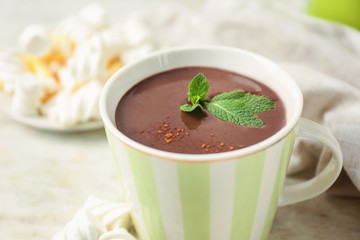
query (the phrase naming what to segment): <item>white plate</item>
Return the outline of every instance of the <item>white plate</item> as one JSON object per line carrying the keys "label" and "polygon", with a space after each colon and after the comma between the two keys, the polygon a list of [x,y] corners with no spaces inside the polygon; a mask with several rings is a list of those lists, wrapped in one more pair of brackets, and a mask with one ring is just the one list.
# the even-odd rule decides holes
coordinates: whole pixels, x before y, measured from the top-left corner
{"label": "white plate", "polygon": [[3,112],[7,113],[10,117],[18,122],[31,127],[43,130],[51,131],[64,132],[81,132],[99,129],[103,127],[103,123],[101,120],[97,121],[91,121],[71,126],[67,126],[62,124],[58,122],[52,121],[46,118],[39,116],[27,116],[19,114],[13,113],[11,110],[11,100],[10,96],[3,94],[5,93],[0,93],[0,107]]}

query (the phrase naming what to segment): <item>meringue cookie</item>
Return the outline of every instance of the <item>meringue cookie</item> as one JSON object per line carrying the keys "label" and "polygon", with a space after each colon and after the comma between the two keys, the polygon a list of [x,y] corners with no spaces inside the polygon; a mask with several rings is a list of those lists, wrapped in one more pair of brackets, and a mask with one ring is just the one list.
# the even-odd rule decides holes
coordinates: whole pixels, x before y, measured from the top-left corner
{"label": "meringue cookie", "polygon": [[42,26],[38,25],[30,25],[22,32],[19,38],[19,45],[21,50],[25,53],[33,56],[40,57],[44,56],[45,55],[50,52],[51,47],[51,43],[50,39],[49,34],[46,29]]}

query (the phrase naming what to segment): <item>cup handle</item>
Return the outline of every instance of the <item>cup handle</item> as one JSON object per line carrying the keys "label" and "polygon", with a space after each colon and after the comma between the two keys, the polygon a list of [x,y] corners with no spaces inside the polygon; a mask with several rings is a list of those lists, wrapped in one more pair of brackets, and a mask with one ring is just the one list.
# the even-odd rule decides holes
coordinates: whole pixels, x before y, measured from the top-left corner
{"label": "cup handle", "polygon": [[293,184],[285,185],[280,196],[278,206],[284,206],[306,200],[314,197],[322,193],[328,189],[335,181],[338,177],[341,171],[343,164],[342,153],[339,145],[337,141],[333,135],[324,127],[312,121],[307,119],[301,118],[299,121],[298,128],[297,137],[302,137],[314,139],[322,143],[330,149],[332,153],[332,157],[330,161],[327,165],[319,174],[312,178],[308,180],[298,183]]}

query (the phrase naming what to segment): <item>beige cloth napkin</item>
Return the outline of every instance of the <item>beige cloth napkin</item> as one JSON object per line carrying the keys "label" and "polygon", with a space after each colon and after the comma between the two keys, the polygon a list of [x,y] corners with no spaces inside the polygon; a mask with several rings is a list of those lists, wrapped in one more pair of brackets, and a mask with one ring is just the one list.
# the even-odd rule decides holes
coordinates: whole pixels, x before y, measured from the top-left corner
{"label": "beige cloth napkin", "polygon": [[[232,46],[254,51],[274,60],[287,70],[296,80],[304,95],[304,104],[303,117],[313,120],[328,127],[336,137],[340,144],[344,158],[344,168],[354,185],[360,190],[360,32],[345,26],[310,17],[304,13],[286,10],[275,4],[265,4],[260,1],[243,1],[223,0],[220,5],[217,1],[209,0],[200,11],[192,12],[178,5],[165,5],[151,9],[144,9],[139,11],[131,16],[134,20],[143,22],[151,29],[157,42],[159,48],[163,48],[188,44],[212,44]],[[298,141],[289,168],[289,176],[318,166],[318,170],[327,160],[327,155],[322,150],[323,146],[313,142]]]}

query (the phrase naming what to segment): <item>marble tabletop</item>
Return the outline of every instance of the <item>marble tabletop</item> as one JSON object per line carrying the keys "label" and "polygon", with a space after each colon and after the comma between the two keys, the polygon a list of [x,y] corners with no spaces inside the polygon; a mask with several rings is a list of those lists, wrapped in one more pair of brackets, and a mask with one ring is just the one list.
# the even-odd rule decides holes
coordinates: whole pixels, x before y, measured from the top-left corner
{"label": "marble tabletop", "polygon": [[[0,111],[0,238],[4,240],[21,239],[34,240],[51,239],[55,232],[62,228],[82,205],[90,194],[103,199],[118,201],[123,200],[120,181],[116,171],[103,129],[80,133],[64,133],[44,131],[28,127],[16,122],[4,112]],[[349,198],[337,197],[327,192],[319,196],[307,201],[278,209],[269,239],[275,240],[279,239],[323,239],[330,240],[347,239],[352,240],[360,239],[360,198]],[[71,1],[72,5],[65,4],[61,1],[48,3],[44,0],[27,1],[23,0],[0,1],[0,30],[3,34],[0,40],[0,49],[4,49],[14,41],[16,37],[31,19],[35,22],[40,20],[46,24],[53,25],[66,16],[71,14],[88,1],[83,0]],[[110,10],[115,1],[102,1]],[[125,11],[134,7],[130,2],[120,11]],[[33,6],[46,6],[38,9]]]}

